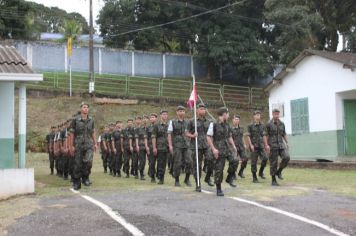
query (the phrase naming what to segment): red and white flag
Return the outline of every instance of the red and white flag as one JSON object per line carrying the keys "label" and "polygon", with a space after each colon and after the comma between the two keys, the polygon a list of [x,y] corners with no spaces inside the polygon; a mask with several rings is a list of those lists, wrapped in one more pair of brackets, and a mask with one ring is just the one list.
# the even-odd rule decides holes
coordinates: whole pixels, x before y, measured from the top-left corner
{"label": "red and white flag", "polygon": [[188,102],[187,100],[187,104],[190,109],[194,108],[194,105],[198,98],[197,97],[196,86],[194,81],[193,88],[193,89],[190,96]]}

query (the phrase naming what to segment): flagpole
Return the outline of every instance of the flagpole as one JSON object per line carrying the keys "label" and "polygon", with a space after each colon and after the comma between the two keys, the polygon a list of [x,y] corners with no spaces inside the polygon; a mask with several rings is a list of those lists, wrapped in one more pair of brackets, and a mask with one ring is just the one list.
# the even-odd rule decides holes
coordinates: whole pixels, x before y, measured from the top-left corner
{"label": "flagpole", "polygon": [[[198,138],[196,135],[195,140],[195,150],[196,166],[196,170],[197,176],[196,174],[197,182],[197,186],[200,187],[200,181],[199,164],[199,159],[198,154],[199,156],[198,149]],[[195,75],[193,75],[193,89],[195,94],[194,95],[194,119],[195,135],[197,132],[197,119],[196,110],[197,112],[196,103],[196,90]]]}

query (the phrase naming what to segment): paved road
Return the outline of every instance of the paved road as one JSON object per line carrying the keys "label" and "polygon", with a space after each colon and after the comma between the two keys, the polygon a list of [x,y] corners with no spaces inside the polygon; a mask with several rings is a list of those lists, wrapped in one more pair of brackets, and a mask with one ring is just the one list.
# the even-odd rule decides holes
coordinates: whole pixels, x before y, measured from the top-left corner
{"label": "paved road", "polygon": [[[214,195],[204,194],[199,194],[189,190],[181,190],[177,191],[165,188],[156,188],[149,191],[99,192],[87,194],[118,211],[127,221],[137,227],[146,235],[273,235],[331,235],[331,234],[315,226],[307,224],[285,216],[227,198],[219,198]],[[63,197],[40,198],[39,202],[41,209],[28,216],[18,219],[16,223],[8,228],[8,235],[131,235],[128,231],[99,208],[76,194],[71,196]],[[302,216],[307,217],[351,235],[356,235],[356,199],[338,196],[325,192],[313,192],[309,195],[278,198],[270,202],[262,202],[264,204],[295,213]]]}

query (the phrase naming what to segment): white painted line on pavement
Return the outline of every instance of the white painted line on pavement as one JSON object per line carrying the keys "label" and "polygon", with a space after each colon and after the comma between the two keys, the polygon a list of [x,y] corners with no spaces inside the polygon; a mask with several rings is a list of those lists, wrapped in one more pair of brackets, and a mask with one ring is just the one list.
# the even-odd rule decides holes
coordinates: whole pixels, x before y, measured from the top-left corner
{"label": "white painted line on pavement", "polygon": [[[326,225],[310,219],[300,216],[296,214],[285,211],[274,207],[266,206],[262,204],[252,201],[236,197],[226,197],[228,198],[237,201],[252,205],[258,207],[284,215],[297,220],[301,221],[305,223],[310,224],[327,231],[332,234],[340,236],[349,236],[349,235],[342,232]],[[202,190],[203,193],[209,194],[213,194],[213,192]]]}
{"label": "white painted line on pavement", "polygon": [[144,233],[137,228],[133,225],[127,222],[119,213],[103,203],[89,196],[81,194],[80,192],[70,188],[70,189],[73,193],[78,194],[83,198],[92,203],[96,205],[102,209],[105,213],[109,215],[109,216],[120,224],[133,235],[136,236],[144,236]]}

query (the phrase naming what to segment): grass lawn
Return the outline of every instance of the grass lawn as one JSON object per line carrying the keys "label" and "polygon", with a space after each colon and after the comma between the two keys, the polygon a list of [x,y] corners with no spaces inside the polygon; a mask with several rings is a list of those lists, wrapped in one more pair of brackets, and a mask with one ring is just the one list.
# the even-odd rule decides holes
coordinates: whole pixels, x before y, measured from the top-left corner
{"label": "grass lawn", "polygon": [[[230,188],[225,182],[223,186],[227,195],[256,199],[262,201],[272,201],[278,197],[308,194],[314,191],[325,191],[342,195],[356,197],[356,171],[344,170],[329,170],[292,168],[286,169],[284,174],[285,180],[280,181],[281,187],[270,187],[270,177],[258,184],[253,184],[251,180],[251,176],[248,165],[246,172],[246,178],[242,180],[238,179],[238,187],[235,189]],[[144,182],[131,177],[130,179],[113,177],[103,173],[100,156],[96,153],[91,178],[94,184],[89,188],[83,187],[81,191],[89,193],[92,192],[105,194],[112,191],[138,191],[136,190],[146,191],[158,188],[163,188],[173,191],[194,191],[193,187],[190,188],[186,187],[177,188],[173,187],[174,181],[172,177],[166,173],[165,185],[161,186],[150,183],[148,178]],[[36,193],[39,197],[72,194],[69,190],[70,183],[55,176],[50,176],[49,172],[47,155],[43,153],[28,154],[27,167],[35,167]],[[214,188],[209,188],[203,182],[203,188],[214,192]],[[269,171],[270,170],[266,170],[266,175]],[[149,169],[146,167],[145,172]]]}

